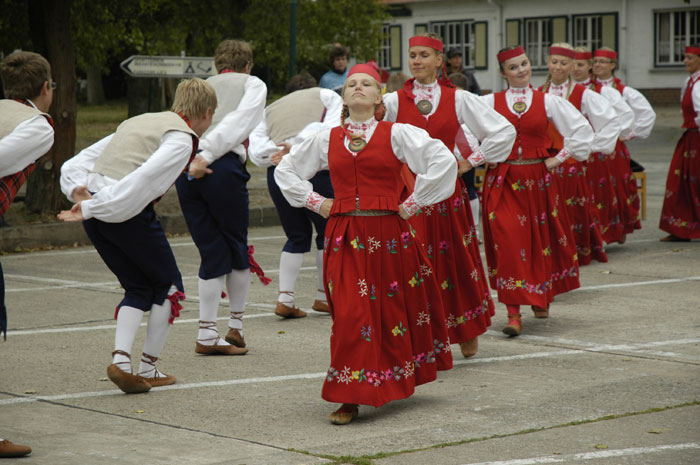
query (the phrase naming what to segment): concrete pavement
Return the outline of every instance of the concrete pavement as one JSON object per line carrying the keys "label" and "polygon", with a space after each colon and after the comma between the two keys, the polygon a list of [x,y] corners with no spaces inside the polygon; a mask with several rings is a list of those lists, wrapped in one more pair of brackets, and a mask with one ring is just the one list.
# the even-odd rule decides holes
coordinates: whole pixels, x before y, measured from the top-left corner
{"label": "concrete pavement", "polygon": [[[297,290],[297,303],[311,313],[307,318],[285,322],[272,313],[276,296],[276,271],[284,236],[280,226],[257,227],[250,230],[250,243],[256,246],[256,259],[275,281],[267,288],[253,278],[244,323],[250,354],[240,357],[203,357],[193,353],[197,327],[197,252],[188,235],[171,239],[188,294],[182,314],[173,326],[158,368],[178,376],[178,384],[138,395],[124,395],[105,379],[114,337],[113,310],[121,295],[117,282],[90,246],[2,256],[11,329],[6,342],[0,342],[0,436],[35,449],[31,456],[6,463],[47,464],[290,464],[345,463],[382,465],[409,464],[493,464],[514,465],[550,463],[623,464],[700,464],[700,243],[660,243],[657,229],[665,178],[678,126],[672,115],[659,121],[650,141],[630,144],[633,157],[647,167],[649,200],[647,221],[622,245],[608,246],[609,263],[595,263],[581,270],[582,289],[557,297],[547,321],[524,315],[524,336],[509,340],[499,331],[506,321],[505,308],[499,304],[491,331],[481,337],[478,355],[465,361],[454,345],[455,369],[441,373],[437,381],[418,388],[413,397],[378,408],[361,407],[359,419],[346,427],[331,426],[327,416],[335,407],[320,399],[321,385],[329,362],[328,343],[330,317],[309,310],[317,286],[314,256],[306,255]],[[133,349],[140,352],[146,332],[142,327]],[[227,308],[221,305],[219,328],[224,330]]]}

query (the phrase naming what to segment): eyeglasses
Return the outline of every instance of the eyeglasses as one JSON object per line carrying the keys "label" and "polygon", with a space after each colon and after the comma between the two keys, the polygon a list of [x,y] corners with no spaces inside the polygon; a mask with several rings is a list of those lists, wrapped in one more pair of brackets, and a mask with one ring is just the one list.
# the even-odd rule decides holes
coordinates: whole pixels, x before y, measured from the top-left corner
{"label": "eyeglasses", "polygon": [[595,64],[610,64],[613,62],[609,60],[594,59],[593,62]]}
{"label": "eyeglasses", "polygon": [[57,86],[56,82],[54,81],[48,81],[48,85],[50,89],[55,90]]}

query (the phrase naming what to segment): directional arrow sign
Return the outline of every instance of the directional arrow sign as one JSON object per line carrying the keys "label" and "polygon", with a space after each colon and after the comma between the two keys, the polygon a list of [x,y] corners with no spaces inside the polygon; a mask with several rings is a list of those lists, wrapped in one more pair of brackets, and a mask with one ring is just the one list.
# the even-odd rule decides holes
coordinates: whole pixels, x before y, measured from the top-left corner
{"label": "directional arrow sign", "polygon": [[181,77],[185,78],[198,77],[208,77],[216,74],[216,71],[213,57],[190,57],[168,56],[147,56],[133,55],[122,62],[120,66],[129,75],[135,77]]}

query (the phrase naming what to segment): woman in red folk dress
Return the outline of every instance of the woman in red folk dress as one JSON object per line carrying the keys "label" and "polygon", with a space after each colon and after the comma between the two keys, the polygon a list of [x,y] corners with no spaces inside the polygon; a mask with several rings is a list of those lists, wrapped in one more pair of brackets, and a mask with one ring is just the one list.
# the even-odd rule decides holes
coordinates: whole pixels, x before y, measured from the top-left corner
{"label": "woman in red folk dress", "polygon": [[[608,152],[600,151],[593,151],[586,163],[586,175],[592,197],[592,203],[595,207],[604,241],[608,243],[619,242],[624,234],[624,227],[621,221],[621,210],[627,207],[627,193],[622,180],[618,181],[612,167],[617,158],[616,147]],[[592,52],[587,47],[577,47],[571,76],[575,83],[599,94],[611,104],[616,113],[621,132],[619,137],[624,139],[631,134],[635,123],[634,113],[624,100],[619,91],[610,86],[605,86],[591,79],[593,64]]]}
{"label": "woman in red folk dress", "polygon": [[[434,34],[425,36],[414,36],[409,41],[409,68],[413,76],[400,91],[385,95],[384,99],[387,109],[385,120],[411,124],[428,131],[430,136],[441,140],[449,149],[454,150],[456,138],[463,124],[481,143],[475,146],[468,160],[460,160],[460,172],[485,163],[506,160],[515,138],[515,131],[508,121],[469,92],[455,89],[450,81],[436,78],[443,63],[443,44]],[[460,176],[449,199],[427,207],[410,220],[432,261],[437,279],[442,289],[442,300],[451,342],[460,344],[462,355],[468,357],[477,353],[478,336],[486,331],[494,314],[494,307],[480,255],[477,236],[468,199],[464,194],[463,182]]]}
{"label": "woman in red folk dress", "polygon": [[[392,400],[406,398],[412,395],[416,386],[435,380],[438,371],[452,368],[452,356],[438,286],[428,257],[412,235],[407,218],[421,207],[439,202],[451,195],[457,173],[453,155],[441,142],[430,138],[426,132],[413,126],[380,121],[383,109],[379,76],[375,67],[360,63],[350,70],[342,94],[345,105],[342,126],[322,131],[294,146],[275,171],[275,179],[291,206],[309,208],[329,218],[326,228],[324,254],[324,281],[333,323],[331,335],[331,363],[323,387],[322,398],[343,405],[329,417],[334,424],[349,424],[358,414],[358,404],[380,406]],[[329,169],[336,199],[327,199],[314,192],[308,180],[321,169]],[[401,204],[399,197],[402,184],[401,171],[402,163],[406,163],[417,175],[414,193]],[[349,110],[349,121],[345,122],[345,112]]]}
{"label": "woman in red folk dress", "polygon": [[[531,305],[536,317],[547,317],[550,303],[556,295],[579,287],[578,264],[575,245],[569,241],[559,214],[565,207],[552,181],[550,170],[565,162],[572,153],[581,158],[589,153],[594,133],[583,115],[572,105],[561,97],[530,89],[531,67],[523,48],[519,46],[499,51],[498,58],[502,76],[508,81],[509,88],[505,91],[485,96],[481,98],[508,119],[516,128],[517,138],[508,159],[487,171],[484,189],[483,217],[484,241],[491,286],[498,291],[498,299],[507,306],[509,323],[502,331],[509,336],[518,336],[522,330],[520,305]],[[550,120],[564,139],[562,150],[555,156],[551,157],[547,149],[552,145],[547,133]]]}
{"label": "woman in red folk dress", "polygon": [[685,47],[685,55],[684,62],[686,71],[691,73],[683,88],[681,105],[684,119],[683,126],[686,130],[679,141],[674,152],[667,179],[664,200],[659,227],[670,234],[660,241],[687,241],[700,238],[700,135],[698,128],[700,121],[700,85],[695,86],[700,76],[700,43]]}
{"label": "woman in red folk dress", "polygon": [[[571,45],[566,43],[556,43],[551,46],[548,62],[549,74],[544,85],[538,89],[542,92],[559,96],[568,100],[587,118],[595,132],[595,138],[591,146],[591,151],[606,153],[613,151],[620,132],[620,127],[614,110],[605,98],[595,92],[573,82],[570,77],[574,62],[575,52]],[[557,181],[566,207],[564,211],[572,232],[571,238],[575,241],[580,266],[589,264],[593,258],[602,263],[608,261],[598,220],[597,210],[591,200],[592,197],[586,176],[586,162],[588,153],[584,159],[574,156],[570,157],[566,162],[553,170],[554,177]],[[550,122],[549,135],[553,143],[550,153],[555,156],[563,147],[563,139]]]}
{"label": "woman in red folk dress", "polygon": [[622,83],[620,79],[614,76],[614,72],[617,66],[617,53],[608,47],[602,47],[593,52],[593,72],[596,77],[595,82],[605,87],[612,87],[619,91],[625,101],[633,111],[635,116],[635,122],[631,131],[625,134],[619,139],[615,153],[616,157],[610,159],[611,170],[616,179],[618,191],[622,191],[622,199],[618,193],[620,217],[620,221],[622,228],[622,235],[615,238],[605,237],[606,242],[616,242],[623,244],[626,240],[626,235],[637,229],[641,229],[641,223],[639,219],[640,200],[638,195],[637,182],[633,175],[630,154],[625,142],[634,138],[643,139],[648,137],[654,125],[656,114],[647,100],[639,91]]}

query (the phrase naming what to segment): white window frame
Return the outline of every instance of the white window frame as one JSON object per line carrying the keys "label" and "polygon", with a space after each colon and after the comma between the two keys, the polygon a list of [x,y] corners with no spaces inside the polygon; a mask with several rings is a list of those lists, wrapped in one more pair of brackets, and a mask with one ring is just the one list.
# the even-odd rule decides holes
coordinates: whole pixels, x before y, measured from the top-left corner
{"label": "white window frame", "polygon": [[[393,71],[400,71],[402,68],[401,45],[400,36],[401,38],[402,29],[400,25],[386,23],[382,25],[382,37],[377,57],[377,63],[381,69]],[[392,42],[392,37],[391,30],[398,28],[399,30],[399,40],[396,44]],[[392,49],[397,48],[398,46],[397,57],[392,56]],[[398,61],[398,65],[392,67],[392,61]]]}
{"label": "white window frame", "polygon": [[462,52],[463,62],[463,67],[469,69],[475,69],[475,57],[476,49],[474,28],[475,20],[458,20],[454,21],[445,21],[431,22],[428,29],[443,39],[445,54],[452,48],[457,48]]}
{"label": "white window frame", "polygon": [[[549,53],[549,48],[552,42],[552,29],[551,25],[552,17],[540,17],[536,18],[524,18],[523,23],[523,38],[525,51],[530,60],[533,69],[543,69],[547,68],[547,61]],[[530,36],[531,29],[536,37],[533,40]]]}
{"label": "white window frame", "polygon": [[[685,46],[700,42],[700,8],[693,9],[673,10],[660,10],[654,11],[654,24],[655,66],[663,67],[666,66],[683,66],[684,50]],[[661,37],[662,32],[661,21],[665,18],[668,22],[666,32],[666,37]]]}
{"label": "white window frame", "polygon": [[572,17],[573,35],[573,46],[577,47],[581,46],[586,47],[590,50],[595,50],[601,47],[603,42],[602,28],[603,14],[595,14],[593,15],[576,15]]}

